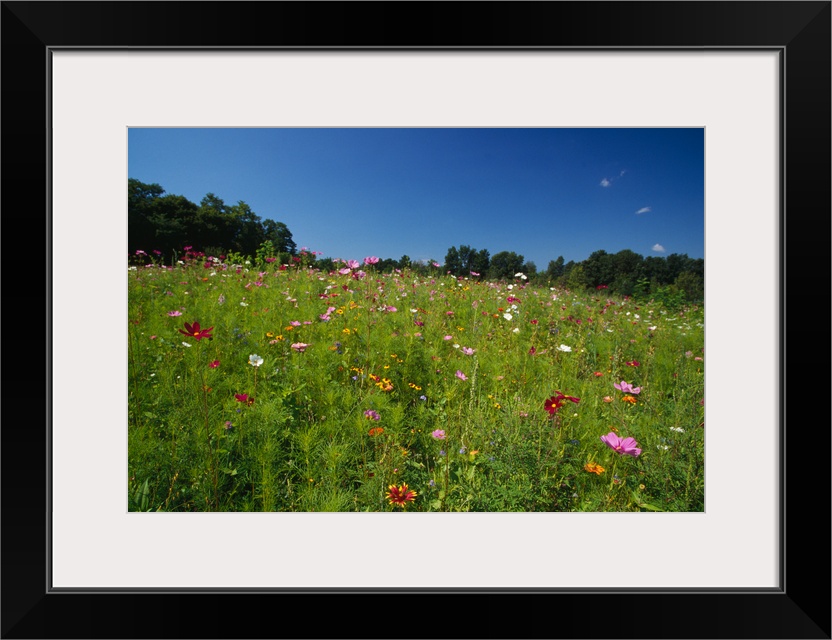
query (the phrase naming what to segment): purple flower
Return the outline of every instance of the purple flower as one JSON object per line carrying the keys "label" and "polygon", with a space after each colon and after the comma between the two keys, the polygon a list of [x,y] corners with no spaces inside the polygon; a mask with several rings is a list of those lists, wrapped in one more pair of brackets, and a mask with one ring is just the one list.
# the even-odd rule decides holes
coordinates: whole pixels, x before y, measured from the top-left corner
{"label": "purple flower", "polygon": [[366,410],[364,413],[365,417],[376,421],[380,420],[380,415],[374,410]]}
{"label": "purple flower", "polygon": [[614,382],[614,387],[619,390],[626,393],[630,393],[636,395],[640,393],[641,389],[642,388],[638,387],[633,388],[630,384],[622,380],[620,385]]}
{"label": "purple flower", "polygon": [[634,438],[630,437],[622,439],[616,434],[613,431],[599,438],[612,449],[617,452],[623,455],[630,455],[634,457],[639,456],[643,449],[638,448],[638,444]]}
{"label": "purple flower", "polygon": [[471,348],[466,347],[462,347],[462,352],[466,355],[473,355],[473,354],[475,350]]}
{"label": "purple flower", "polygon": [[444,430],[440,429],[435,429],[431,434],[433,438],[438,440],[442,440],[446,438],[446,434]]}
{"label": "purple flower", "polygon": [[462,372],[463,371],[457,370],[455,374],[459,379],[463,381],[467,380],[467,376]]}

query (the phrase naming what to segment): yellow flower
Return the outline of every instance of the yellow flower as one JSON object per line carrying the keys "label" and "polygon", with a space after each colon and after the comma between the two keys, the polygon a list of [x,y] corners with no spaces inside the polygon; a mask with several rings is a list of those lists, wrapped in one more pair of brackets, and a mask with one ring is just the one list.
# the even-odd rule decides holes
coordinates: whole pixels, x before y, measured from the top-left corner
{"label": "yellow flower", "polygon": [[344,328],[342,331],[342,333],[349,335],[351,332],[349,328]]}
{"label": "yellow flower", "polygon": [[585,471],[596,474],[600,476],[605,470],[605,469],[596,463],[590,462],[583,467]]}

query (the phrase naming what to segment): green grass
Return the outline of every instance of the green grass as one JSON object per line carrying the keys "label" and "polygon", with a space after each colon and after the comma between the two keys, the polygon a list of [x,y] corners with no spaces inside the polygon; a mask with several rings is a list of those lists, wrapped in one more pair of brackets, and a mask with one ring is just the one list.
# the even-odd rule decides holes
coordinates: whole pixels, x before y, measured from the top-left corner
{"label": "green grass", "polygon": [[[129,270],[129,508],[144,511],[477,511],[704,511],[704,309],[699,307],[671,310],[656,302],[638,304],[628,299],[514,283],[493,283],[442,276],[422,277],[408,271],[384,275],[367,270],[366,278],[301,269],[216,264],[208,269],[199,261],[171,268],[141,268]],[[636,439],[643,453],[636,457],[617,454],[599,439],[609,432]],[[386,498],[389,485],[405,485],[418,495],[401,507]],[[180,333],[186,322],[213,328],[210,338],[198,340]],[[549,415],[543,404],[557,392],[578,398]],[[642,389],[632,404],[612,385],[623,380]],[[259,367],[248,362],[253,353],[264,359]],[[585,470],[591,462],[603,468],[601,474]],[[247,394],[253,403],[237,401],[236,394]],[[446,433],[441,441],[431,435],[439,428]]]}

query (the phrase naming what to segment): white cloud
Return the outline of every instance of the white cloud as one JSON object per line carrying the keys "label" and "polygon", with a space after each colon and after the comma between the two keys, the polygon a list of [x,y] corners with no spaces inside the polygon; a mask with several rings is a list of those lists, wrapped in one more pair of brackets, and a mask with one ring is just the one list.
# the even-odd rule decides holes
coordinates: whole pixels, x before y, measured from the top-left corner
{"label": "white cloud", "polygon": [[651,208],[649,207],[644,207],[635,212],[637,213],[635,214],[641,214],[646,213],[651,211]]}
{"label": "white cloud", "polygon": [[611,181],[606,178],[604,178],[600,183],[601,186],[604,187],[608,187],[611,185]]}
{"label": "white cloud", "polygon": [[656,243],[658,244],[653,245],[652,250],[656,252],[661,252],[661,253],[665,252],[665,248],[660,244]]}

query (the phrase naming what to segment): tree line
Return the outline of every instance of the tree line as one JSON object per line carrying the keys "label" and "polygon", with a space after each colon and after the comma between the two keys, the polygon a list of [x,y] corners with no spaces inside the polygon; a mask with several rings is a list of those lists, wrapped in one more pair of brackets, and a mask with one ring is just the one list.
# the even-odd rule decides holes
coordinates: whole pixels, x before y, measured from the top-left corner
{"label": "tree line", "polygon": [[297,248],[291,233],[285,224],[271,219],[262,219],[242,200],[231,206],[212,193],[208,193],[198,205],[179,195],[167,194],[159,184],[146,184],[130,177],[128,181],[128,252],[157,250],[164,259],[182,252],[183,247],[189,246],[208,255],[218,256],[231,253],[253,256],[264,243],[270,242],[276,252],[295,255]]}
{"label": "tree line", "polygon": [[486,249],[478,250],[466,245],[449,247],[445,260],[445,267],[451,275],[486,278],[493,280],[511,280],[521,273],[532,283],[564,286],[573,289],[586,289],[607,290],[620,295],[645,297],[653,295],[676,297],[677,301],[700,302],[704,300],[704,259],[693,259],[684,254],[671,254],[665,257],[643,256],[629,249],[612,254],[604,250],[594,251],[586,260],[565,262],[563,256],[549,262],[545,271],[538,271],[535,263],[512,251],[503,251],[491,256]]}
{"label": "tree line", "polygon": [[[513,280],[521,273],[530,283],[574,289],[606,289],[619,295],[660,298],[669,303],[700,302],[704,299],[704,259],[693,259],[684,254],[671,254],[665,257],[643,256],[627,249],[611,254],[603,250],[594,251],[586,260],[565,262],[563,256],[549,262],[545,271],[539,271],[535,263],[512,251],[502,251],[493,255],[487,250],[461,245],[449,247],[442,266],[434,260],[413,261],[406,254],[397,260],[390,258],[380,259],[373,269],[383,273],[398,269],[411,269],[421,274],[449,274],[459,277],[495,280]],[[169,194],[158,184],[146,184],[132,178],[128,182],[128,249],[131,255],[140,250],[155,250],[163,261],[167,261],[188,246],[207,255],[218,256],[232,254],[262,259],[269,257],[330,272],[342,267],[340,260],[329,257],[315,258],[315,254],[304,251],[298,256],[297,247],[287,226],[272,219],[262,220],[243,200],[231,206],[210,192],[197,205],[183,196]]]}

